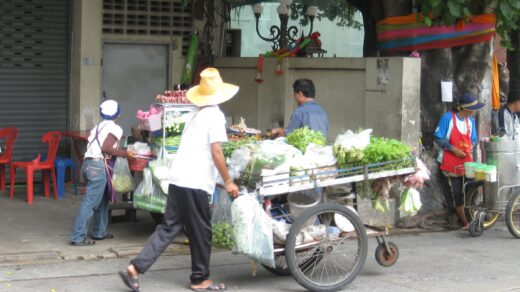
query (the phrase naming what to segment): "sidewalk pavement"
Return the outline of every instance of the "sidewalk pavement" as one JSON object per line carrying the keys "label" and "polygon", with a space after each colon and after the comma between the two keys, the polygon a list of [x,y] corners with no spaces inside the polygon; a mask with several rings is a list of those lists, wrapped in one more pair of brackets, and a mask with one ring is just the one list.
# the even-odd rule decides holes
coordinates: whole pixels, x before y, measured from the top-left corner
{"label": "sidewalk pavement", "polygon": [[[35,186],[35,195],[33,204],[29,205],[26,201],[25,188],[17,187],[13,200],[8,199],[9,189],[0,193],[0,265],[12,265],[55,262],[82,260],[90,260],[132,257],[139,252],[149,236],[154,230],[155,224],[150,214],[144,211],[137,211],[137,222],[122,222],[114,223],[109,226],[109,232],[115,235],[114,239],[98,241],[92,246],[70,246],[69,239],[71,230],[82,199],[81,195],[75,196],[72,186],[67,185],[64,199],[45,198],[39,188]],[[189,254],[189,249],[186,238],[182,233],[169,248],[165,251],[165,255]],[[404,230],[395,229],[392,234],[406,234],[424,232],[420,229]],[[121,214],[124,210],[114,210],[113,215]]]}

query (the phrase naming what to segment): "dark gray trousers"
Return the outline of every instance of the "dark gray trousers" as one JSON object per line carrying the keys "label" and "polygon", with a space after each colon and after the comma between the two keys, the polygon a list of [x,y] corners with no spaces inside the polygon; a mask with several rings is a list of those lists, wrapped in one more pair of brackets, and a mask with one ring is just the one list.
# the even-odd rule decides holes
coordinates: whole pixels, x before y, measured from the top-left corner
{"label": "dark gray trousers", "polygon": [[211,249],[211,240],[212,236],[208,195],[206,192],[198,189],[185,188],[170,184],[169,188],[167,205],[164,220],[162,224],[158,225],[154,233],[149,238],[140,254],[130,262],[132,263],[139,273],[145,273],[153,264],[174,239],[177,234],[184,228],[189,241],[191,254],[192,272],[190,279],[192,284],[198,284],[209,278],[210,273],[209,268]]}

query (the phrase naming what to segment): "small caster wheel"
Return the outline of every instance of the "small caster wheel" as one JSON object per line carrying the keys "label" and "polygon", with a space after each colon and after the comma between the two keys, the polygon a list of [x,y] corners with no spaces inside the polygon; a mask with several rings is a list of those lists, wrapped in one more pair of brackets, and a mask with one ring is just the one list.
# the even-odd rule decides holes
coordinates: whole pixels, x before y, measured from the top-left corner
{"label": "small caster wheel", "polygon": [[472,237],[478,237],[482,235],[484,230],[483,221],[479,220],[477,216],[477,219],[472,221],[469,226],[469,232]]}
{"label": "small caster wheel", "polygon": [[395,264],[399,256],[399,250],[396,244],[392,242],[388,241],[390,242],[387,242],[389,248],[389,252],[387,249],[384,243],[380,243],[377,247],[375,252],[375,256],[376,260],[380,265],[385,267],[389,267]]}

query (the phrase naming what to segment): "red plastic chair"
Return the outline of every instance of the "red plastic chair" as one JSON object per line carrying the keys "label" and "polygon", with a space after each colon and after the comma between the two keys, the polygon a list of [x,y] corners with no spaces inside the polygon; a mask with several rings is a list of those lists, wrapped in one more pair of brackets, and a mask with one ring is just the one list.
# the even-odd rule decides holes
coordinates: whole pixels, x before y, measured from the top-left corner
{"label": "red plastic chair", "polygon": [[15,172],[17,168],[25,168],[26,172],[27,188],[27,199],[29,204],[32,204],[33,200],[33,179],[34,171],[41,170],[43,175],[45,197],[50,197],[50,175],[52,175],[53,183],[53,188],[56,200],[58,197],[56,179],[56,175],[54,163],[56,156],[58,147],[61,137],[61,133],[56,131],[53,132],[47,132],[42,138],[42,143],[48,143],[48,148],[47,159],[44,161],[39,161],[39,157],[33,161],[23,162],[12,162],[10,169],[11,186],[10,193],[10,198],[12,199],[14,195]]}
{"label": "red plastic chair", "polygon": [[0,139],[4,139],[6,140],[4,148],[0,154],[0,190],[4,191],[6,188],[6,177],[5,166],[10,166],[14,147],[15,142],[19,131],[18,128],[5,128],[0,130]]}

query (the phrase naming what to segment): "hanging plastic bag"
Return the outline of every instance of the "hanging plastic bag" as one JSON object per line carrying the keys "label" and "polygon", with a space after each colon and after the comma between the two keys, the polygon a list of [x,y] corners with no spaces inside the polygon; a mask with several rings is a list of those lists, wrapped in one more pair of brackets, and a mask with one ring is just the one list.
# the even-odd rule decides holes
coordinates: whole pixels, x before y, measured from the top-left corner
{"label": "hanging plastic bag", "polygon": [[243,195],[234,200],[231,209],[233,232],[233,237],[235,241],[235,247],[234,252],[245,254],[250,258],[260,263],[275,268],[273,240],[273,231],[271,219],[263,209],[253,193]]}
{"label": "hanging plastic bag", "polygon": [[151,172],[149,168],[145,168],[143,172],[143,180],[136,189],[134,193],[133,200],[134,208],[149,211],[149,212],[164,213],[166,209],[167,199],[167,195],[164,194],[159,186],[156,185],[153,181]]}
{"label": "hanging plastic bag", "polygon": [[119,193],[126,193],[132,191],[134,188],[134,181],[130,171],[127,159],[123,157],[117,157],[114,167],[114,173],[112,179],[113,188]]}
{"label": "hanging plastic bag", "polygon": [[212,227],[212,245],[216,247],[224,248],[230,250],[233,248],[233,241],[231,223],[231,199],[228,194],[225,190],[218,188],[218,200],[214,203],[213,208],[211,221]]}
{"label": "hanging plastic bag", "polygon": [[420,193],[414,188],[407,188],[403,193],[401,197],[401,203],[399,209],[402,214],[406,216],[412,216],[416,214],[420,209],[422,205],[420,198]]}

